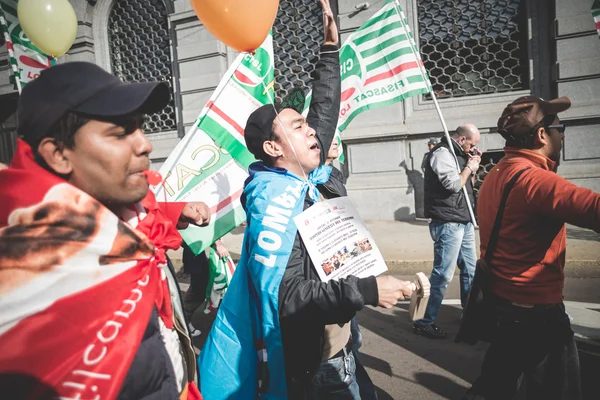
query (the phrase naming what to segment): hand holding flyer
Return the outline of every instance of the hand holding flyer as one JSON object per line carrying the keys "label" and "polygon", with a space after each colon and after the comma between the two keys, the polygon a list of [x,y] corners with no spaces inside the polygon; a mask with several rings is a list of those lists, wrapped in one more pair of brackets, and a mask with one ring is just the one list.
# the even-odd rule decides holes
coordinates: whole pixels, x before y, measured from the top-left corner
{"label": "hand holding flyer", "polygon": [[376,276],[388,270],[387,266],[368,229],[348,197],[340,197],[315,204],[296,217],[294,221],[311,258],[322,281],[326,282],[332,279],[336,280],[351,275],[360,277]]}

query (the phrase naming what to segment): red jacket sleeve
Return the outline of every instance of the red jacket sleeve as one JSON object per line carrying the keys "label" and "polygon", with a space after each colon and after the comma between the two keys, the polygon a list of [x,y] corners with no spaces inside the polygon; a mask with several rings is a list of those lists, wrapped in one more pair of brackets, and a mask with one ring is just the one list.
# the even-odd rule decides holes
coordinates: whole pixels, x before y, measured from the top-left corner
{"label": "red jacket sleeve", "polygon": [[176,226],[178,222],[183,208],[187,203],[185,202],[157,202],[161,210],[168,219]]}
{"label": "red jacket sleeve", "polygon": [[539,169],[534,169],[527,177],[530,181],[528,186],[527,201],[532,208],[539,212],[574,225],[600,232],[600,194],[596,193],[589,189],[578,187],[565,179],[552,172]]}

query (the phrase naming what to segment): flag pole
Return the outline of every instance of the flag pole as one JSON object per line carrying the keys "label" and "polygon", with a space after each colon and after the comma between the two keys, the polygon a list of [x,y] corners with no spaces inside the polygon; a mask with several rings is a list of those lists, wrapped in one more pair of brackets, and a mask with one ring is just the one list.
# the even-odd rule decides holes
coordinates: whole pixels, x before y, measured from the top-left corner
{"label": "flag pole", "polygon": [[[452,140],[436,96],[427,76],[424,70],[420,56],[416,52],[415,43],[413,39],[410,35],[410,32],[405,23],[398,0],[395,0],[395,7],[397,14],[410,42],[411,49],[417,61],[422,78],[426,84],[429,83],[429,91],[441,122],[444,131],[445,137],[448,143],[451,152],[454,158],[459,175],[461,172],[457,157],[452,144]],[[471,202],[465,185],[461,188],[465,197],[469,213],[474,227],[478,227]]]}

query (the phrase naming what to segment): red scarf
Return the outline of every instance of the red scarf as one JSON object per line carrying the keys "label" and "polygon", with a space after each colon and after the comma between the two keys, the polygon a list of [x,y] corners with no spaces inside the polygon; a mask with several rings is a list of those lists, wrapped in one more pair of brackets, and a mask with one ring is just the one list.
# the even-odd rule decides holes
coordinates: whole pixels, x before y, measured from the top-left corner
{"label": "red scarf", "polygon": [[[157,307],[161,319],[168,328],[173,328],[173,318],[168,286],[159,266],[166,262],[165,251],[180,247],[181,238],[174,225],[163,213],[151,192],[142,202],[144,212],[135,230],[90,196],[40,167],[35,161],[30,147],[20,139],[10,168],[0,172],[0,373],[26,375],[35,380],[30,393],[31,398],[38,397],[44,388],[65,398],[113,399],[117,397],[147,326],[153,308]],[[197,390],[193,384],[187,389],[188,399],[196,398]]]}

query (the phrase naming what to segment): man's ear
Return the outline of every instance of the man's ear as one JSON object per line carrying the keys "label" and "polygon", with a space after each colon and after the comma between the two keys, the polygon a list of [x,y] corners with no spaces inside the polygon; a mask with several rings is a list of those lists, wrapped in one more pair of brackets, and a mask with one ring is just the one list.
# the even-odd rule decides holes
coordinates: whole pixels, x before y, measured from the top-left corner
{"label": "man's ear", "polygon": [[284,155],[281,147],[278,142],[272,141],[265,141],[263,144],[263,151],[269,156],[273,158],[278,158]]}
{"label": "man's ear", "polygon": [[533,140],[533,144],[542,147],[549,143],[549,135],[547,131],[546,131],[544,127],[540,127],[536,132],[534,135]]}
{"label": "man's ear", "polygon": [[61,175],[69,175],[73,170],[72,164],[68,158],[64,149],[60,147],[54,138],[47,138],[49,137],[43,139],[38,146],[38,153],[48,166],[58,174]]}

